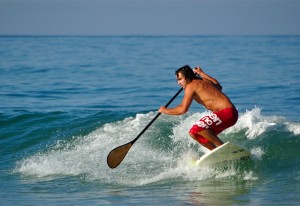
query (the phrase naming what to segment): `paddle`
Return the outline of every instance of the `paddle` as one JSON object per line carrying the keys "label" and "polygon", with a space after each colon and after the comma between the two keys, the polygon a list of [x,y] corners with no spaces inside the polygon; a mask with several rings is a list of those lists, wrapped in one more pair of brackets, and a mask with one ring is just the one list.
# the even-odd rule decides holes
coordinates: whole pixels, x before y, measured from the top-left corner
{"label": "paddle", "polygon": [[[107,163],[110,168],[115,168],[122,162],[129,150],[132,146],[139,138],[150,126],[160,115],[161,113],[159,112],[151,121],[140,133],[135,139],[128,143],[120,146],[114,149],[108,154],[107,159]],[[183,89],[182,87],[174,96],[165,106],[166,107],[168,107],[171,102],[176,98]]]}

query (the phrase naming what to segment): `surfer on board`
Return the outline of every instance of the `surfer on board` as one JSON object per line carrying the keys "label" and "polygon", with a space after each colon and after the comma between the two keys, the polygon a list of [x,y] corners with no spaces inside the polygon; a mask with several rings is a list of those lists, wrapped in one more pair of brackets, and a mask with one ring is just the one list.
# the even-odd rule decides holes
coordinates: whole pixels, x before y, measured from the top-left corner
{"label": "surfer on board", "polygon": [[174,108],[167,108],[164,106],[159,107],[159,112],[169,115],[180,115],[187,112],[193,100],[202,105],[212,112],[210,114],[203,117],[193,125],[189,132],[190,136],[202,145],[211,150],[223,144],[223,142],[219,139],[217,135],[226,129],[234,125],[238,119],[238,111],[230,100],[222,91],[222,87],[216,79],[208,75],[199,67],[195,67],[193,71],[187,64],[175,72],[178,84],[184,89],[184,96],[181,103]]}

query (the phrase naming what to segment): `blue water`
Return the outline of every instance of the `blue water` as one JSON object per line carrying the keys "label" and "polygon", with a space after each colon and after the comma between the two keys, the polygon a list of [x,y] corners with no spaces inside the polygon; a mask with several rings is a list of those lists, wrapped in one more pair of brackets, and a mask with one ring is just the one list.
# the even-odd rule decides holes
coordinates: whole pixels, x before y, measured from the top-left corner
{"label": "blue water", "polygon": [[[0,205],[129,205],[133,204],[164,205],[272,205],[299,205],[300,201],[300,117],[300,36],[90,36],[0,36],[0,43],[0,179]],[[120,166],[112,170],[106,164],[107,154],[114,148],[135,138],[154,117],[159,107],[166,104],[179,89],[175,79],[174,70],[186,64],[202,67],[204,71],[218,79],[222,85],[224,91],[239,109],[239,119],[236,125],[222,133],[219,137],[224,141],[232,141],[249,149],[252,155],[251,160],[237,165],[228,165],[224,168],[194,168],[188,163],[191,158],[199,157],[208,151],[190,138],[187,133],[192,124],[207,112],[202,106],[193,103],[188,114],[180,116],[171,116],[161,115],[133,146]],[[170,106],[174,106],[181,102],[181,93]]]}

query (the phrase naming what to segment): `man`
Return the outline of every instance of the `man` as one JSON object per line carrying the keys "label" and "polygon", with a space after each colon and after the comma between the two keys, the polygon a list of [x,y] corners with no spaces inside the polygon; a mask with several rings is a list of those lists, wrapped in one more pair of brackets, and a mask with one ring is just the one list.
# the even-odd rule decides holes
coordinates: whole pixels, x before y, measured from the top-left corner
{"label": "man", "polygon": [[223,144],[223,142],[216,136],[225,129],[234,125],[238,119],[238,113],[235,107],[228,97],[222,92],[222,88],[218,81],[205,73],[200,67],[197,67],[193,70],[187,65],[180,68],[175,72],[178,84],[184,89],[184,96],[181,104],[173,108],[167,108],[163,106],[160,107],[159,112],[169,115],[180,115],[187,112],[193,100],[202,105],[213,113],[202,118],[190,129],[189,134],[190,136],[202,145],[211,150]]}

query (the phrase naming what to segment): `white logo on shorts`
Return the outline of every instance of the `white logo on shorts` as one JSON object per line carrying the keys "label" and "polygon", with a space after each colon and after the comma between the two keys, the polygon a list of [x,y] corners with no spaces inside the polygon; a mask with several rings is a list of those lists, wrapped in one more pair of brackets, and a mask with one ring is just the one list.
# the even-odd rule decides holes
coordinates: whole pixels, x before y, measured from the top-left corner
{"label": "white logo on shorts", "polygon": [[208,116],[206,116],[201,119],[195,123],[200,127],[208,129],[214,122],[216,126],[220,125],[222,122],[222,120],[214,113],[212,113]]}

